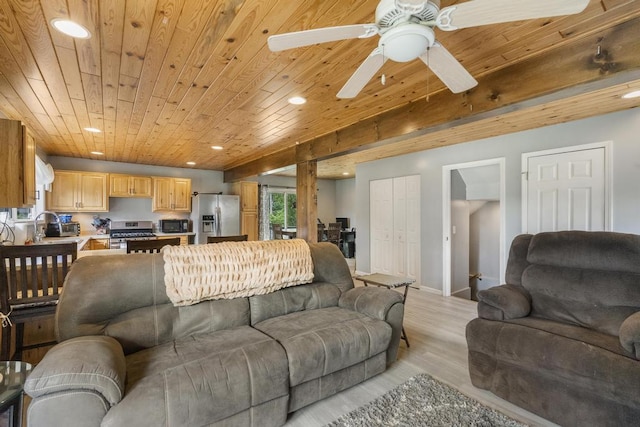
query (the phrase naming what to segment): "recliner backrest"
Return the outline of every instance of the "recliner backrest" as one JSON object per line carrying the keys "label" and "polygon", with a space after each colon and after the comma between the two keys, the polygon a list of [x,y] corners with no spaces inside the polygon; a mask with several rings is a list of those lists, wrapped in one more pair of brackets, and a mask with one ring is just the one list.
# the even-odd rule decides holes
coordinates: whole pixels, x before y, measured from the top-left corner
{"label": "recliner backrest", "polygon": [[564,231],[541,233],[531,236],[525,263],[519,256],[509,260],[512,276],[521,269],[521,285],[530,293],[532,306],[531,315],[574,324],[617,336],[621,324],[627,317],[640,309],[640,236],[630,234],[607,232]]}

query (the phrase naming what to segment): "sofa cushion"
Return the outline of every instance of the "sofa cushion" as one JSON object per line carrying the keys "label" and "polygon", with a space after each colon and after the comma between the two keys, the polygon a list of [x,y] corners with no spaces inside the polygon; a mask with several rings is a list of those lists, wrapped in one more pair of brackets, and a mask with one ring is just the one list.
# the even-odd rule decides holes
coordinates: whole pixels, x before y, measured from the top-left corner
{"label": "sofa cushion", "polygon": [[289,383],[293,386],[315,379],[361,362],[385,351],[389,344],[392,332],[390,325],[384,322],[353,311],[336,307],[297,312],[269,319],[253,326],[280,342],[286,351],[289,365]]}
{"label": "sofa cushion", "polygon": [[321,242],[319,243],[309,243],[309,246],[314,266],[314,282],[325,282],[334,284],[343,292],[354,287],[353,281],[349,267],[344,258],[342,253],[335,244],[328,242]]}
{"label": "sofa cushion", "polygon": [[127,356],[127,380],[125,398],[108,412],[102,426],[145,425],[207,425],[234,415],[253,407],[272,401],[280,402],[277,408],[269,411],[280,411],[279,418],[285,420],[287,409],[287,399],[281,398],[288,395],[287,357],[281,346],[271,338],[248,326],[242,326],[236,328],[186,337],[174,342],[159,345]]}
{"label": "sofa cushion", "polygon": [[230,300],[208,301],[188,307],[174,307],[166,295],[162,254],[124,254],[108,256],[108,263],[101,257],[85,257],[74,262],[68,275],[57,307],[56,332],[59,341],[86,335],[108,335],[119,341],[126,355],[189,335],[206,333],[249,324],[249,305],[247,297]]}
{"label": "sofa cushion", "polygon": [[264,295],[253,296],[249,298],[251,319],[251,324],[254,325],[267,319],[299,311],[337,306],[340,295],[340,289],[336,286],[332,284],[322,282],[305,285],[301,285],[284,289]]}

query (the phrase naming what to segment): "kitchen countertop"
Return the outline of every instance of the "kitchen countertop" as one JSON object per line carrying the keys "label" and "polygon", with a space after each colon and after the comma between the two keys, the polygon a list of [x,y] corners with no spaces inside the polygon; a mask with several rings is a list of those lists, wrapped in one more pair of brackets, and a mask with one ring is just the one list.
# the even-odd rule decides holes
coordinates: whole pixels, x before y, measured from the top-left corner
{"label": "kitchen countertop", "polygon": [[[95,234],[83,234],[73,237],[45,237],[41,244],[63,243],[72,242],[77,242],[78,258],[89,256],[115,255],[120,254],[126,254],[126,249],[107,249],[87,250],[83,250],[90,240],[95,239],[108,239],[110,238],[109,234]],[[154,234],[158,237],[170,237],[177,236],[194,235],[194,232],[178,233],[169,233],[155,232]]]}

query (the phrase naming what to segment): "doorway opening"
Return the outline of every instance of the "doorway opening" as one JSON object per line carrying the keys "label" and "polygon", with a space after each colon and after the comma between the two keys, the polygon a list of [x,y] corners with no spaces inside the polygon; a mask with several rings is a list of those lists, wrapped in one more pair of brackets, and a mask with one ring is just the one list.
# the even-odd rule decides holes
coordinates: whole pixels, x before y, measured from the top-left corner
{"label": "doorway opening", "polygon": [[476,291],[504,283],[505,253],[505,158],[498,158],[443,166],[443,281],[442,292],[443,296],[458,296],[468,299],[474,299]]}

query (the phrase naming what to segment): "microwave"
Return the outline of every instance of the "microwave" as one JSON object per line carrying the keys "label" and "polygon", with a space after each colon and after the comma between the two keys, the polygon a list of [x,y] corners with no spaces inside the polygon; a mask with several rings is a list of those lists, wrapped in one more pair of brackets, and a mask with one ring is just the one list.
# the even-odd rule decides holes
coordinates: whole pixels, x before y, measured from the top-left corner
{"label": "microwave", "polygon": [[79,222],[73,222],[63,223],[51,222],[47,224],[45,231],[45,237],[68,237],[81,235],[80,234],[81,231]]}
{"label": "microwave", "polygon": [[163,219],[159,221],[160,231],[163,233],[185,233],[189,231],[189,219]]}

